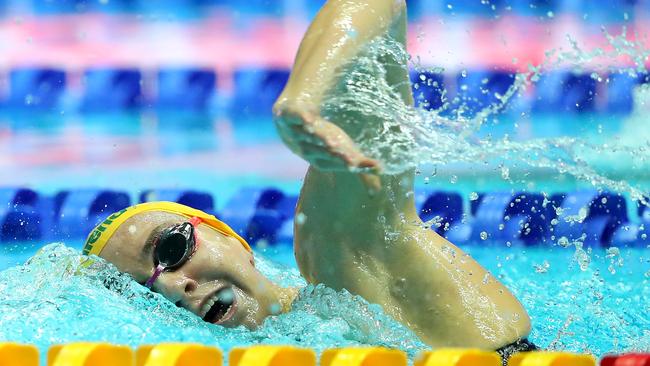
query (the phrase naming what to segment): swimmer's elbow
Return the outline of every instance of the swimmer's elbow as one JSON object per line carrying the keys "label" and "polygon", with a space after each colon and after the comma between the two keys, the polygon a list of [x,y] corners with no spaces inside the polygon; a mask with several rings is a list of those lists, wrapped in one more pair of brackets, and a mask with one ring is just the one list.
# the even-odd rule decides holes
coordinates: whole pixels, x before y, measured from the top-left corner
{"label": "swimmer's elbow", "polygon": [[272,110],[274,117],[278,119],[283,119],[289,117],[301,116],[307,113],[312,113],[315,109],[311,103],[307,103],[293,98],[281,97],[274,103]]}
{"label": "swimmer's elbow", "polygon": [[279,98],[277,99],[272,108],[273,116],[277,118],[282,118],[286,116],[289,112],[291,109],[290,105],[291,105],[290,101],[286,98]]}

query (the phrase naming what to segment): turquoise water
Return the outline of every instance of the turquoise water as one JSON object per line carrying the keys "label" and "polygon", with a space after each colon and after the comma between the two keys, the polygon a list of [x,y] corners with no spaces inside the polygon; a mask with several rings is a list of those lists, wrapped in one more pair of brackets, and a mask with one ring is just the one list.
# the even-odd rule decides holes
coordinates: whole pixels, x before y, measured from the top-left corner
{"label": "turquoise water", "polygon": [[[412,332],[384,314],[382,309],[344,291],[337,292],[322,286],[307,286],[292,262],[290,245],[283,245],[257,253],[258,268],[270,278],[285,286],[297,286],[303,288],[291,312],[270,318],[258,330],[228,329],[206,323],[188,311],[176,307],[158,294],[154,294],[101,260],[88,269],[79,268],[80,253],[76,248],[52,243],[25,263],[0,272],[0,341],[14,341],[36,344],[43,352],[52,344],[83,340],[105,341],[133,346],[166,341],[191,341],[214,345],[226,350],[236,346],[264,343],[273,344],[290,344],[322,350],[333,347],[368,345],[386,346],[405,350],[411,358],[426,347]],[[650,351],[650,248],[613,251],[579,249],[574,247],[528,248],[507,247],[484,244],[464,248],[508,286],[523,303],[532,318],[533,328],[530,339],[541,346],[550,349],[592,353],[599,356],[612,352]],[[4,256],[21,262],[19,250],[4,250]]]}

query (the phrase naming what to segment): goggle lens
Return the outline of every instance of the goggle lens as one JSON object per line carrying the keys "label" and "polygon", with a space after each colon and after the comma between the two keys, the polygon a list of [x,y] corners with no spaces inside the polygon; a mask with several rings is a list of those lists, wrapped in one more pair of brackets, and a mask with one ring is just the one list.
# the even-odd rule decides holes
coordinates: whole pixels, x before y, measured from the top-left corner
{"label": "goggle lens", "polygon": [[172,271],[183,265],[192,255],[196,249],[196,241],[194,227],[200,224],[201,219],[194,217],[188,222],[173,226],[163,232],[155,246],[154,251],[154,263],[156,267],[152,276],[146,281],[145,286],[152,289],[153,284],[163,271],[171,270]]}
{"label": "goggle lens", "polygon": [[171,270],[178,267],[184,263],[192,253],[195,245],[194,230],[193,226],[189,223],[184,223],[172,227],[166,230],[161,236],[156,246],[155,256],[159,264]]}

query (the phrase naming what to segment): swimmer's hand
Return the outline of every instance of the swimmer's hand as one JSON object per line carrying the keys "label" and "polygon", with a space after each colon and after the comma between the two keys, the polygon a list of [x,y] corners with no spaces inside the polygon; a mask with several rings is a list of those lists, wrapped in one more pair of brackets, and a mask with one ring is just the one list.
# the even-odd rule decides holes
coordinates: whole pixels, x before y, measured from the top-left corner
{"label": "swimmer's hand", "polygon": [[378,192],[381,187],[380,180],[378,176],[381,172],[381,166],[379,162],[364,155],[348,134],[339,127],[323,118],[316,112],[306,107],[284,104],[277,104],[274,108],[274,120],[283,142],[295,153],[320,170],[358,172],[362,181],[371,193]]}

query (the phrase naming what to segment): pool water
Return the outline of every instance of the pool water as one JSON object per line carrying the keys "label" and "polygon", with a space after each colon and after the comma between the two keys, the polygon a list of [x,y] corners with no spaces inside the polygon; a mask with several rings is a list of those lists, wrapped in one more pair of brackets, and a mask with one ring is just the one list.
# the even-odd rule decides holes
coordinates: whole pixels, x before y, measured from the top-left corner
{"label": "pool water", "polygon": [[[79,245],[50,244],[23,264],[0,271],[0,291],[3,295],[0,305],[0,341],[14,341],[36,344],[44,353],[50,345],[81,340],[105,341],[133,346],[169,341],[201,342],[227,350],[234,346],[263,343],[299,345],[321,351],[327,348],[362,345],[388,346],[405,350],[411,358],[426,347],[412,332],[384,314],[382,309],[344,291],[337,292],[322,286],[306,286],[293,261],[291,245],[285,244],[257,251],[258,266],[265,275],[284,286],[297,286],[303,288],[290,313],[268,318],[258,330],[250,331],[243,328],[227,329],[206,323],[186,310],[176,307],[158,294],[154,294],[99,259],[91,268],[80,268]],[[650,350],[650,248],[595,250],[570,247],[523,248],[484,243],[465,247],[469,253],[511,289],[524,305],[532,319],[533,329],[529,339],[546,349],[593,353],[599,357],[607,353]],[[3,249],[3,266],[12,265],[33,253],[33,249]]]}

